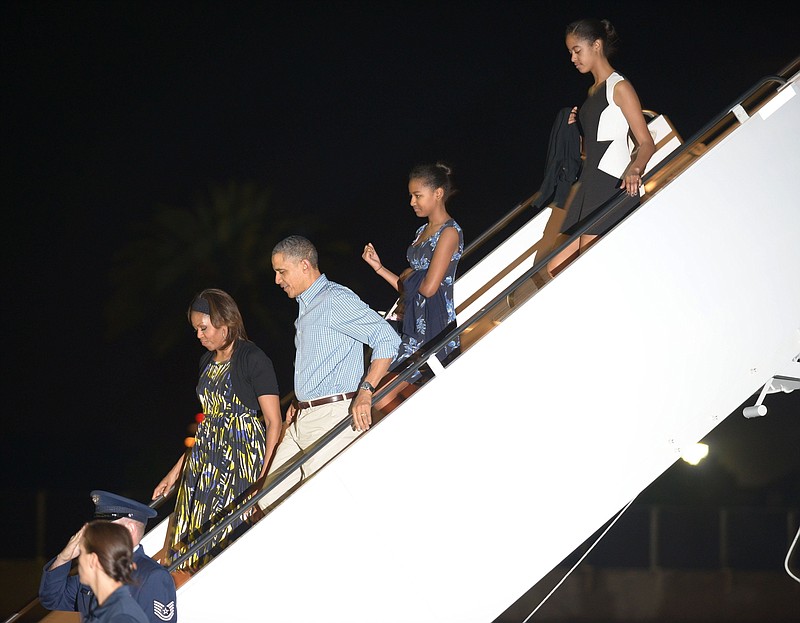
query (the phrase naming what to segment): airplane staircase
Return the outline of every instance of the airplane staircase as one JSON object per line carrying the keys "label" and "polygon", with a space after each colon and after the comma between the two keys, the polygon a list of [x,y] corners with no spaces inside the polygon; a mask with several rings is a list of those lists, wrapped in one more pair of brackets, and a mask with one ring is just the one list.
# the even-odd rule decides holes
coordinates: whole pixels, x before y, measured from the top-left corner
{"label": "airplane staircase", "polygon": [[[800,88],[796,62],[783,75],[768,77],[646,176],[647,194],[638,208],[548,284],[536,287],[531,278],[558,249],[500,246],[465,273],[456,289],[460,311],[455,332],[462,336],[462,353],[444,368],[432,354],[448,340],[436,339],[400,378],[378,392],[376,404],[426,361],[434,375],[367,432],[178,588],[180,620],[192,623],[228,621],[457,622],[491,622],[678,460],[682,450],[700,440],[796,358],[800,350],[800,202],[796,184],[800,166]],[[164,541],[166,521],[151,530],[143,542],[148,553],[160,550]],[[536,245],[555,211],[547,207],[528,232]],[[465,287],[475,270],[494,274],[493,282],[474,278],[475,286]]]}
{"label": "airplane staircase", "polygon": [[[446,368],[434,365],[436,375],[179,589],[181,619],[194,622],[247,619],[285,621],[491,621],[674,463],[686,446],[696,443],[800,353],[800,203],[795,182],[800,162],[794,139],[800,134],[800,100],[796,75],[754,111],[733,107],[738,124],[657,190],[637,210],[527,302],[511,307]],[[481,306],[482,319],[459,321],[462,332],[492,315]]]}

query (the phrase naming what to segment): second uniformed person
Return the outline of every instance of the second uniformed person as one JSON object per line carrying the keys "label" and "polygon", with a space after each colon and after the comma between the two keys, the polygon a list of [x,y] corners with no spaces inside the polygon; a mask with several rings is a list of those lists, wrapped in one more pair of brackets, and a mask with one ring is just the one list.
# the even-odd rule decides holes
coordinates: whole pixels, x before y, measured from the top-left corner
{"label": "second uniformed person", "polygon": [[[174,581],[167,569],[147,555],[140,543],[145,531],[147,521],[157,515],[156,511],[145,504],[108,492],[96,490],[90,493],[96,508],[94,518],[108,520],[125,526],[131,533],[134,549],[133,560],[136,565],[129,588],[132,596],[142,608],[151,623],[177,623],[176,592]],[[44,566],[39,592],[39,599],[42,606],[50,610],[79,611],[84,620],[91,609],[94,597],[90,588],[80,583],[78,576],[70,574],[71,564],[79,555],[83,527],[69,541],[64,549]]]}

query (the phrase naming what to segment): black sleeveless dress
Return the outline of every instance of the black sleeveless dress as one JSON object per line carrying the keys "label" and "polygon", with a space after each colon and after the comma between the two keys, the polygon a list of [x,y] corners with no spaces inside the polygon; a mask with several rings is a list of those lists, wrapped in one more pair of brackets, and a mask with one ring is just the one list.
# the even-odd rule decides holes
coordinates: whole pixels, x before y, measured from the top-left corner
{"label": "black sleeveless dress", "polygon": [[[631,159],[631,154],[628,140],[630,129],[621,110],[613,100],[614,86],[625,78],[614,72],[591,94],[580,108],[578,114],[583,136],[585,158],[573,198],[566,207],[567,212],[561,227],[561,233],[571,234],[590,217],[613,197],[625,192],[620,188],[622,176]],[[590,228],[585,234],[603,235],[633,209],[639,202],[639,197],[628,197],[622,206]]]}

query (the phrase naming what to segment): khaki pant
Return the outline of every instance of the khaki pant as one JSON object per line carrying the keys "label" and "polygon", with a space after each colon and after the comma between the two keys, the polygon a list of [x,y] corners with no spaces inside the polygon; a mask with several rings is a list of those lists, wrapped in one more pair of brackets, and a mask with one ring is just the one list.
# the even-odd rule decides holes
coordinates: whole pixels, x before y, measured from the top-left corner
{"label": "khaki pant", "polygon": [[[351,400],[345,400],[300,410],[296,413],[294,421],[287,427],[282,440],[276,449],[268,474],[265,480],[264,488],[269,487],[275,480],[275,473],[314,446],[314,444],[341,421],[347,417]],[[257,503],[263,512],[267,512],[289,492],[325,464],[359,436],[364,431],[355,431],[349,426],[305,462],[300,469],[296,469],[271,491]]]}

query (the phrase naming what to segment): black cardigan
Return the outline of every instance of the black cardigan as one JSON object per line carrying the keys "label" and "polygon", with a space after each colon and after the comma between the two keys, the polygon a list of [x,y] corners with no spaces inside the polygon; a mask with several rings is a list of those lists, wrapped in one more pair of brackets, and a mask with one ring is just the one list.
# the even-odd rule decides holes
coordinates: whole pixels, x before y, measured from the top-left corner
{"label": "black cardigan", "polygon": [[577,179],[581,169],[580,134],[578,121],[572,124],[568,123],[571,108],[561,108],[558,113],[555,121],[551,129],[544,179],[539,191],[540,195],[533,203],[533,207],[540,207],[551,203],[558,207],[562,207],[572,185]]}
{"label": "black cardigan", "polygon": [[[258,396],[270,394],[280,395],[277,380],[272,362],[262,350],[252,342],[239,340],[236,345],[232,354],[230,371],[233,391],[243,404],[252,409],[259,410]],[[200,357],[199,371],[201,375],[213,358],[215,351],[208,351]]]}

